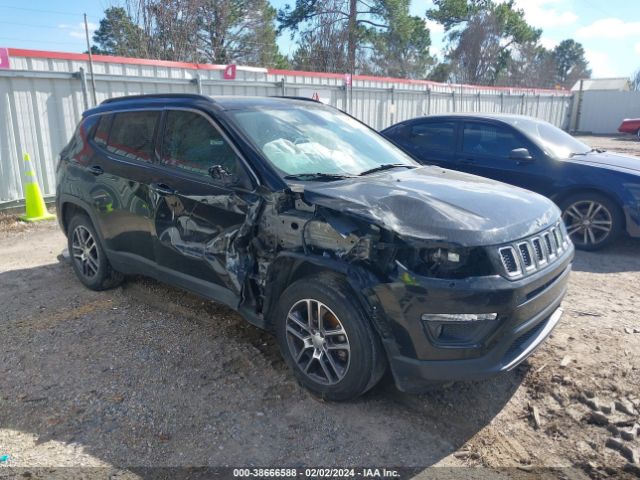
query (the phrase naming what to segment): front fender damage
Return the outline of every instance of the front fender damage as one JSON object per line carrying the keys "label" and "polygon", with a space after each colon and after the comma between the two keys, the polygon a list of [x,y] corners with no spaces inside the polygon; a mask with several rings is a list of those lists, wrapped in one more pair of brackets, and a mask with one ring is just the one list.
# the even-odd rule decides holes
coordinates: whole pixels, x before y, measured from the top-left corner
{"label": "front fender damage", "polygon": [[423,247],[451,246],[438,238],[418,240],[384,228],[377,221],[308,202],[303,191],[289,191],[280,192],[256,192],[255,201],[241,206],[246,215],[241,225],[209,235],[207,243],[198,245],[180,245],[184,240],[178,235],[171,244],[206,260],[215,271],[225,275],[228,287],[237,293],[239,298],[239,311],[252,323],[264,328],[270,328],[269,319],[281,293],[288,285],[304,274],[325,271],[340,272],[351,286],[383,337],[390,335],[390,330],[381,316],[376,289],[381,284],[411,285],[412,277],[404,265],[402,252],[414,252]]}
{"label": "front fender damage", "polygon": [[[268,329],[271,315],[283,290],[303,275],[327,271],[340,273],[346,279],[383,336],[390,334],[380,314],[383,310],[377,306],[380,285],[412,286],[413,274],[421,260],[420,251],[425,248],[456,248],[461,246],[444,241],[435,233],[432,238],[419,238],[389,229],[381,218],[376,218],[376,210],[371,210],[369,219],[349,211],[339,211],[330,205],[310,202],[302,188],[276,192],[260,189],[250,194],[217,195],[198,197],[194,195],[165,199],[156,218],[156,229],[161,245],[207,267],[230,293],[228,304],[239,310],[249,322]],[[229,212],[242,222],[227,222],[226,226],[215,222],[216,212]]]}

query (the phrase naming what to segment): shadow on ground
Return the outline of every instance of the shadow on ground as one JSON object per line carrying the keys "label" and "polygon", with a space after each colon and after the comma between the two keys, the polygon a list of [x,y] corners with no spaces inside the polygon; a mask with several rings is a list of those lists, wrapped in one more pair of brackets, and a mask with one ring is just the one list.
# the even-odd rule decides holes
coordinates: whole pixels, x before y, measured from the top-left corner
{"label": "shadow on ground", "polygon": [[639,145],[640,143],[638,139],[635,135],[629,134],[630,135],[626,135],[612,136],[611,139],[612,141],[628,143],[631,143],[635,145]]}
{"label": "shadow on ground", "polygon": [[458,384],[421,396],[404,395],[387,382],[356,401],[342,404],[324,403],[310,397],[291,378],[270,335],[252,327],[229,309],[147,279],[134,278],[115,290],[98,293],[83,289],[65,262],[0,274],[0,320],[4,330],[0,340],[0,422],[1,432],[12,430],[36,435],[36,444],[31,447],[15,442],[3,445],[18,463],[29,458],[29,449],[43,448],[37,463],[44,465],[61,465],[61,458],[48,458],[47,441],[76,445],[92,457],[113,466],[254,465],[368,465],[429,466],[455,451],[494,418],[519,386],[525,368],[484,382]]}
{"label": "shadow on ground", "polygon": [[576,251],[576,255],[573,267],[573,271],[580,271],[596,273],[612,273],[619,272],[640,271],[640,239],[624,238],[601,251],[594,252]]}

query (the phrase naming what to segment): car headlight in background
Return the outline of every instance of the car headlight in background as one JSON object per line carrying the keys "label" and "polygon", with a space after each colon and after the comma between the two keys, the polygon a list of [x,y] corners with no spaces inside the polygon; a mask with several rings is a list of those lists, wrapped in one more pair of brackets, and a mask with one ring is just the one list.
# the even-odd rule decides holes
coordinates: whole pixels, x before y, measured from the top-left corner
{"label": "car headlight in background", "polygon": [[623,185],[625,188],[631,195],[635,201],[635,207],[637,211],[640,211],[640,184],[630,183],[624,183]]}
{"label": "car headlight in background", "polygon": [[633,197],[640,201],[640,184],[630,183],[624,183],[623,186],[631,193]]}

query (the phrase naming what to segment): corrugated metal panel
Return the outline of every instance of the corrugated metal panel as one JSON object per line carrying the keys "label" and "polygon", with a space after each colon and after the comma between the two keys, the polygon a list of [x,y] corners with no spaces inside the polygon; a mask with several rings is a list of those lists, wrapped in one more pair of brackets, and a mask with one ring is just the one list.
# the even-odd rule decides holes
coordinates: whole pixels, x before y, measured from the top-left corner
{"label": "corrugated metal panel", "polygon": [[[276,95],[309,96],[316,92],[330,104],[347,111],[376,129],[381,129],[399,121],[423,115],[452,112],[492,112],[521,113],[542,118],[559,126],[563,126],[570,97],[567,92],[523,90],[465,86],[360,76],[354,77],[351,90],[345,87],[345,75],[321,74],[238,67],[236,80],[223,80],[224,65],[200,65],[98,57],[94,63],[97,102],[116,96],[149,93],[197,93],[199,85],[204,95],[249,95],[272,96]],[[12,70],[0,71],[0,204],[22,199],[23,151],[31,154],[44,195],[55,194],[55,163],[58,153],[69,140],[85,107],[81,81],[78,74],[80,69],[89,70],[83,55],[24,51],[21,57],[13,52],[10,60]],[[88,91],[89,104],[92,97]]]}
{"label": "corrugated metal panel", "polygon": [[576,119],[575,129],[579,131],[600,134],[610,134],[617,133],[617,129],[624,118],[640,118],[640,92],[636,91],[585,91],[582,98],[579,119]]}
{"label": "corrugated metal panel", "polygon": [[24,171],[22,157],[23,152],[30,152],[43,193],[50,195],[55,193],[55,159],[58,153],[68,141],[81,115],[83,104],[80,83],[69,75],[68,78],[13,77],[15,78],[0,77],[0,116],[3,120],[0,126],[0,202],[14,201],[23,197],[22,186],[22,175]]}
{"label": "corrugated metal panel", "polygon": [[578,91],[582,88],[583,91],[592,90],[603,90],[626,91],[630,91],[630,85],[629,78],[625,77],[620,77],[616,78],[608,78],[588,79],[578,80],[571,89],[573,91]]}

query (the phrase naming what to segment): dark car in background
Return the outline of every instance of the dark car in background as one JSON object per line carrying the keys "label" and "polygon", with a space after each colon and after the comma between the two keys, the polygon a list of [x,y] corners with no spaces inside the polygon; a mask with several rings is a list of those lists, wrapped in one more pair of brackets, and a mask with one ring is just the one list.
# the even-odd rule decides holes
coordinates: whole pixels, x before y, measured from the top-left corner
{"label": "dark car in background", "polygon": [[349,116],[317,102],[282,98],[207,97],[194,95],[154,95],[109,100],[85,113],[72,139],[62,152],[57,171],[57,206],[61,228],[66,233],[73,267],[82,284],[96,291],[116,286],[126,274],[144,274],[230,306],[252,324],[275,332],[283,357],[300,383],[323,399],[345,400],[363,393],[375,385],[389,366],[400,390],[416,392],[432,382],[479,378],[514,368],[535,350],[559,321],[574,251],[555,204],[540,195],[492,180],[417,163],[381,135]]}
{"label": "dark car in background", "polygon": [[640,158],[594,149],[549,123],[533,118],[515,115],[452,114],[430,116],[403,121],[384,130],[383,134],[423,164],[430,164],[474,174],[512,184],[541,194],[554,200],[560,208],[569,234],[578,249],[596,250],[614,242],[625,230],[631,237],[640,237]]}

